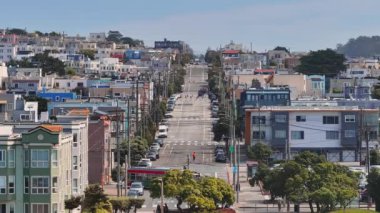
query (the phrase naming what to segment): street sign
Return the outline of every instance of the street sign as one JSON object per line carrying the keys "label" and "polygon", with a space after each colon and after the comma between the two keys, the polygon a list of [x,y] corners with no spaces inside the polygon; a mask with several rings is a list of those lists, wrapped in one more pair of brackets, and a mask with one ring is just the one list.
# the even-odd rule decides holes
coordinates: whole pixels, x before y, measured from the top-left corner
{"label": "street sign", "polygon": [[237,173],[237,167],[235,166],[232,167],[233,173]]}
{"label": "street sign", "polygon": [[234,152],[234,146],[232,145],[230,145],[229,150],[230,152]]}

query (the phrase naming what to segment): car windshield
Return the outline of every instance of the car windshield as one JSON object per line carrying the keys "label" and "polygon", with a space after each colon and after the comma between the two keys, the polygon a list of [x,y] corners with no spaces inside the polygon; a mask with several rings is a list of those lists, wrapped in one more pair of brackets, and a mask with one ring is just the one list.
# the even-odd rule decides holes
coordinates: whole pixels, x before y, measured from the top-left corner
{"label": "car windshield", "polygon": [[142,185],[138,183],[132,183],[131,186],[131,188],[142,188]]}

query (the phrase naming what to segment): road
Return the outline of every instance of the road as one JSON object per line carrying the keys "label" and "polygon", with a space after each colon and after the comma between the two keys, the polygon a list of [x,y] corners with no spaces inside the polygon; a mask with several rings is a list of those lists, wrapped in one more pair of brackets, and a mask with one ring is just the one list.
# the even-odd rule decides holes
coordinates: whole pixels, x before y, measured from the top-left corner
{"label": "road", "polygon": [[[207,94],[202,97],[197,97],[199,88],[203,86],[207,86],[207,66],[192,66],[187,68],[187,74],[185,78],[185,83],[184,92],[180,95],[182,96],[176,103],[175,109],[172,113],[174,117],[169,119],[169,127],[168,138],[165,139],[165,144],[160,152],[160,159],[154,162],[152,166],[161,166],[182,169],[184,165],[187,165],[187,155],[190,155],[190,169],[197,172],[201,173],[201,175],[216,176],[227,180],[227,171],[225,163],[216,163],[214,160],[214,150],[215,146],[218,142],[213,141],[213,134],[211,130],[212,122],[210,107],[210,101],[207,96]],[[150,210],[156,207],[159,203],[159,199],[153,199],[149,198],[149,193],[145,193],[144,197],[146,200],[142,210]],[[164,199],[170,209],[174,209],[176,201],[172,199]],[[194,162],[191,156],[192,152],[196,152],[196,158]],[[187,207],[184,203],[181,207]]]}

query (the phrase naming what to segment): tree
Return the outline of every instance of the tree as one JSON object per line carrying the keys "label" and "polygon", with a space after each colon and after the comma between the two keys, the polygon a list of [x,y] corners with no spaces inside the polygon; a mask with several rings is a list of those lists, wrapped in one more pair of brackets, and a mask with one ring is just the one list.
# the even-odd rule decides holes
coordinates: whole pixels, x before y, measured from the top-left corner
{"label": "tree", "polygon": [[38,113],[40,116],[41,112],[43,112],[47,111],[48,100],[37,96],[25,96],[23,97],[25,101],[39,102],[38,103]]}
{"label": "tree", "polygon": [[143,205],[145,201],[144,199],[136,198],[130,198],[130,206],[128,207],[128,211],[129,213],[129,209],[134,208],[134,212],[136,213],[138,211],[136,210],[142,208]]}
{"label": "tree", "polygon": [[209,204],[207,200],[205,200],[205,209],[212,209],[216,208],[219,203],[222,207],[226,204],[231,205],[234,203],[234,192],[231,186],[223,180],[218,178],[212,177],[202,177],[199,184],[201,191],[202,196],[200,197],[205,197],[210,199],[213,201],[212,205]]}
{"label": "tree", "polygon": [[64,201],[65,206],[66,207],[64,208],[69,210],[69,212],[74,209],[80,206],[82,201],[82,197],[80,196],[72,196],[71,198]]}
{"label": "tree", "polygon": [[[189,170],[182,171],[174,169],[166,173],[163,178],[164,188],[163,186],[164,192],[165,197],[175,198],[177,201],[177,208],[181,211],[181,204],[188,198],[189,198],[197,187],[196,182],[193,177],[193,173]],[[150,196],[153,198],[160,198],[160,181],[156,179],[152,181],[150,192],[151,192]]]}
{"label": "tree", "polygon": [[256,143],[256,144],[248,149],[249,151],[248,153],[249,157],[255,160],[262,162],[267,162],[267,161],[270,156],[272,152],[271,148],[267,145],[263,143]]}
{"label": "tree", "polygon": [[356,38],[352,38],[345,44],[338,44],[337,47],[337,52],[346,55],[350,57],[361,57],[368,58],[380,53],[380,36],[371,36],[373,37],[365,36],[360,36]]}
{"label": "tree", "polygon": [[380,169],[374,168],[372,168],[369,173],[368,177],[367,178],[368,183],[367,188],[369,196],[371,196],[375,203],[376,207],[375,211],[380,212],[380,192]]}
{"label": "tree", "polygon": [[274,50],[279,51],[284,51],[290,54],[289,50],[285,47],[280,46],[276,46],[278,47],[274,48]]}
{"label": "tree", "polygon": [[[112,181],[117,182],[118,177],[117,179],[118,171],[118,166],[117,166],[111,170],[111,177]],[[121,167],[120,170],[120,176],[123,178],[125,175],[125,169]]]}
{"label": "tree", "polygon": [[330,49],[325,50],[311,51],[308,55],[301,57],[300,61],[300,65],[296,67],[296,71],[297,71],[306,75],[325,75],[328,77],[333,77],[337,75],[341,71],[345,70],[346,68],[344,64],[345,60],[344,55],[336,53],[336,52]]}
{"label": "tree", "polygon": [[380,165],[380,154],[378,150],[371,150],[370,153],[370,165]]}
{"label": "tree", "polygon": [[253,79],[251,84],[251,88],[258,88],[256,89],[261,88],[261,84],[259,80],[257,79]]}
{"label": "tree", "polygon": [[37,54],[31,58],[33,65],[42,69],[42,73],[43,75],[55,73],[61,76],[65,75],[65,66],[63,62],[56,58],[50,57],[48,51],[43,52],[45,53],[41,53]]}
{"label": "tree", "polygon": [[6,34],[10,34],[23,35],[27,35],[27,31],[23,29],[15,28],[10,28],[12,29],[7,29],[6,32]]}
{"label": "tree", "polygon": [[205,61],[210,64],[210,63],[214,65],[212,66],[220,67],[221,65],[220,53],[216,51],[208,49],[205,55]]}
{"label": "tree", "polygon": [[69,75],[72,76],[76,75],[76,71],[72,68],[68,68],[66,72],[68,76]]}
{"label": "tree", "polygon": [[112,41],[116,43],[120,43],[120,41],[123,36],[119,31],[114,31],[110,30],[108,33],[107,41]]}
{"label": "tree", "polygon": [[88,49],[83,49],[79,51],[79,53],[84,55],[86,57],[92,60],[96,59],[95,58],[96,50]]}
{"label": "tree", "polygon": [[92,184],[94,185],[89,185],[85,190],[85,197],[82,204],[83,209],[88,211],[92,213],[97,211],[97,209],[102,209],[106,211],[107,212],[112,212],[112,207],[108,200],[107,196],[104,193],[103,189],[97,184]]}

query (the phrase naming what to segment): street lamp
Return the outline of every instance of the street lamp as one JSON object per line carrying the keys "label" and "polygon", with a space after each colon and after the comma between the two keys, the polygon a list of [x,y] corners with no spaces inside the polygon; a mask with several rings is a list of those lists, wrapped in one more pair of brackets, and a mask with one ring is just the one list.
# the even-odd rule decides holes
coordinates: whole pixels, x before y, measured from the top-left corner
{"label": "street lamp", "polygon": [[164,211],[163,205],[164,207],[163,200],[163,179],[161,178],[157,179],[160,181],[160,186],[161,190],[160,197],[161,202],[160,205],[160,212],[163,213]]}

